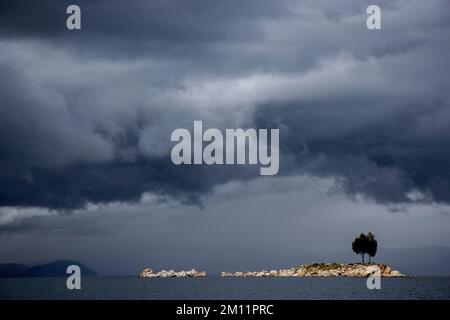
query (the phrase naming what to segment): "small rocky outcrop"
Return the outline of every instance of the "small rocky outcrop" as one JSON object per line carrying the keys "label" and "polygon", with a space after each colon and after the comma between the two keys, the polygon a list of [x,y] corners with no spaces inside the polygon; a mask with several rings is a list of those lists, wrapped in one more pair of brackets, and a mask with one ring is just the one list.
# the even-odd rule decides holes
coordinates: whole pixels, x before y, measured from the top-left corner
{"label": "small rocky outcrop", "polygon": [[190,270],[184,271],[186,270],[178,271],[171,270],[165,271],[167,270],[162,270],[158,272],[154,272],[151,268],[145,268],[139,275],[140,278],[158,278],[179,277],[206,277],[206,274],[207,275],[205,271],[199,271],[194,268]]}
{"label": "small rocky outcrop", "polygon": [[335,263],[314,263],[310,264],[307,264],[295,267],[289,269],[253,271],[241,272],[240,271],[232,273],[228,272],[222,272],[221,277],[367,277],[377,273],[382,277],[407,277],[398,271],[394,270],[385,264],[377,263],[379,264],[365,264],[353,263],[349,264]]}

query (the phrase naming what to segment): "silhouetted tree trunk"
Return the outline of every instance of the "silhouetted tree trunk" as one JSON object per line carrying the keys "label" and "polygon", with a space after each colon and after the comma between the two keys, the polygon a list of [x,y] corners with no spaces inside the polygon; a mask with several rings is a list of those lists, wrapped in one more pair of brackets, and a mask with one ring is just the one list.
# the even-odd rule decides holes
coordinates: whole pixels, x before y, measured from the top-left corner
{"label": "silhouetted tree trunk", "polygon": [[363,252],[361,255],[362,259],[362,262],[364,265],[365,261],[365,255]]}

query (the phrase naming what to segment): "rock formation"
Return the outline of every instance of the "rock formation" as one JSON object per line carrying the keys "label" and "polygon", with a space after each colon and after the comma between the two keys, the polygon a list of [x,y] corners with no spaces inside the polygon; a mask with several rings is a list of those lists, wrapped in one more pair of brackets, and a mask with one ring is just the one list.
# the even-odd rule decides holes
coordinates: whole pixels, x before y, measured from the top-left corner
{"label": "rock formation", "polygon": [[268,271],[264,270],[260,271],[234,272],[235,273],[225,272],[220,273],[222,277],[367,277],[370,275],[378,273],[383,277],[407,277],[398,271],[392,269],[385,264],[365,264],[353,263],[349,264],[333,263],[313,263],[287,269],[274,270]]}
{"label": "rock formation", "polygon": [[151,268],[145,268],[139,275],[140,278],[157,278],[178,277],[206,277],[206,272],[204,271],[199,271],[194,268],[190,270],[184,271],[186,270],[178,271],[171,270],[165,271],[167,270],[162,270],[158,272],[154,272]]}

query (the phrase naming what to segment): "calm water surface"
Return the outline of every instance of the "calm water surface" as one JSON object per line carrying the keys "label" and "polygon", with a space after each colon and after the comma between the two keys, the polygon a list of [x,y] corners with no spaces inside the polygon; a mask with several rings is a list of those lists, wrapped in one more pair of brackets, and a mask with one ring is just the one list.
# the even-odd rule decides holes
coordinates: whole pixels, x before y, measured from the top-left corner
{"label": "calm water surface", "polygon": [[206,278],[188,278],[140,279],[136,277],[114,277],[82,278],[82,290],[67,290],[66,285],[66,278],[22,278],[0,279],[0,299],[450,299],[450,277],[386,278],[381,279],[381,290],[368,290],[366,286],[366,279],[352,278],[222,278],[218,276],[210,276]]}

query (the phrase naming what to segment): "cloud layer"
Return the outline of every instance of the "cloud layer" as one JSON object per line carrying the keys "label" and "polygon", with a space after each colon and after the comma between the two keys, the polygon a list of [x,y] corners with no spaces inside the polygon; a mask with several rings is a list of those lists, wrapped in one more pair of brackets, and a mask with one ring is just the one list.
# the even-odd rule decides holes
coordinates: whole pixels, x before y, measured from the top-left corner
{"label": "cloud layer", "polygon": [[[91,203],[136,202],[147,192],[197,203],[200,196],[212,192],[214,187],[232,181],[258,178],[257,169],[250,166],[215,167],[205,166],[176,167],[169,160],[171,130],[181,127],[191,128],[194,120],[202,120],[205,126],[223,128],[247,127],[280,128],[281,157],[280,176],[302,174],[335,179],[335,190],[385,204],[450,202],[450,135],[450,59],[450,35],[449,4],[445,0],[379,1],[382,10],[382,31],[368,31],[365,26],[367,3],[353,0],[340,5],[334,1],[229,1],[218,3],[197,0],[190,1],[134,1],[130,4],[118,0],[111,6],[109,1],[79,1],[82,11],[82,31],[72,32],[65,30],[65,3],[52,1],[14,1],[0,4],[0,136],[0,207],[39,207],[64,211],[82,208]],[[23,12],[24,4],[34,9]]]}

